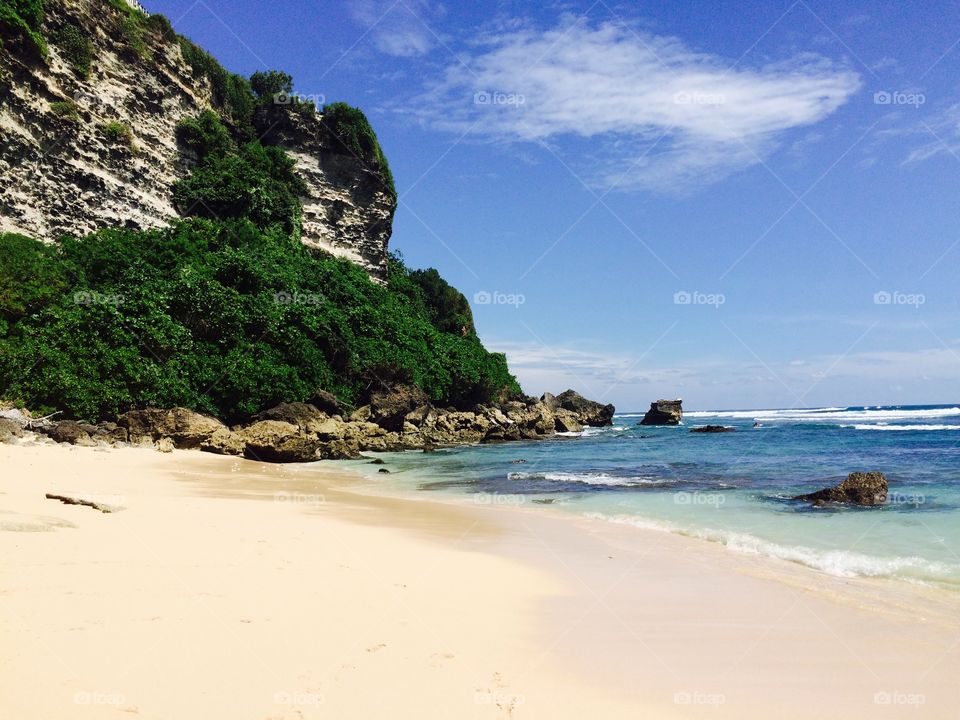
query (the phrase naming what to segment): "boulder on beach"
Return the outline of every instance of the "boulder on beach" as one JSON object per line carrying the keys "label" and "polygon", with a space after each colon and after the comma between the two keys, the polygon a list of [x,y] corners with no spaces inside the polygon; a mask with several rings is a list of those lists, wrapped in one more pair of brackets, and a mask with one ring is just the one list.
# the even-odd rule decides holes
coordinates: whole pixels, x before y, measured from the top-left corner
{"label": "boulder on beach", "polygon": [[156,441],[166,437],[170,438],[176,448],[185,449],[197,449],[215,433],[227,427],[216,418],[198,413],[183,407],[175,407],[170,409],[149,408],[129,411],[118,418],[117,425],[127,431],[131,443],[146,438]]}
{"label": "boulder on beach", "polygon": [[812,502],[818,505],[830,502],[852,504],[864,506],[873,506],[885,504],[887,498],[888,484],[882,472],[854,472],[849,474],[847,478],[836,486],[822,489],[815,492],[796,496],[791,499]]}
{"label": "boulder on beach", "polygon": [[639,424],[642,425],[678,425],[682,420],[683,415],[682,406],[682,400],[678,399],[676,400],[659,400],[652,402],[650,407]]}

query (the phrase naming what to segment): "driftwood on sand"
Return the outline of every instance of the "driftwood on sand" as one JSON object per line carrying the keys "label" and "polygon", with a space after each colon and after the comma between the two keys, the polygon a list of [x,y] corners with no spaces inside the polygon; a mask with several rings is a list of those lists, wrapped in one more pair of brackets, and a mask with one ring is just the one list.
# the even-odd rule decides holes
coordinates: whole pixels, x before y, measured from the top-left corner
{"label": "driftwood on sand", "polygon": [[103,504],[88,500],[69,496],[50,493],[46,493],[45,496],[47,499],[58,500],[64,504],[85,506],[90,507],[104,513],[110,513],[115,512],[117,508],[109,505]]}

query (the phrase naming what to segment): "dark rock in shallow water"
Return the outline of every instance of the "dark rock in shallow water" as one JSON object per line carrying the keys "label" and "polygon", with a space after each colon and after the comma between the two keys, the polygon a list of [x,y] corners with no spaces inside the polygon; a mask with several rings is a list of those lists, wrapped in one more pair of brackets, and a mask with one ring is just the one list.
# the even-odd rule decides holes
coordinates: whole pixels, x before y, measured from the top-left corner
{"label": "dark rock in shallow water", "polygon": [[659,400],[651,403],[651,406],[639,424],[642,425],[678,425],[682,420],[682,400]]}
{"label": "dark rock in shallow water", "polygon": [[385,463],[384,459],[379,458],[375,458],[371,460],[369,464],[380,465],[384,465]]}
{"label": "dark rock in shallow water", "polygon": [[389,472],[391,471],[385,468],[380,468],[378,471],[378,473],[387,474],[391,473]]}
{"label": "dark rock in shallow water", "polygon": [[700,427],[693,428],[689,431],[692,433],[715,433],[734,432],[735,428],[719,425],[708,425]]}
{"label": "dark rock in shallow water", "polygon": [[812,493],[795,496],[793,500],[809,501],[819,505],[830,502],[853,504],[864,506],[871,506],[882,505],[887,501],[888,483],[882,472],[855,472],[849,474],[846,480],[834,487],[822,489]]}

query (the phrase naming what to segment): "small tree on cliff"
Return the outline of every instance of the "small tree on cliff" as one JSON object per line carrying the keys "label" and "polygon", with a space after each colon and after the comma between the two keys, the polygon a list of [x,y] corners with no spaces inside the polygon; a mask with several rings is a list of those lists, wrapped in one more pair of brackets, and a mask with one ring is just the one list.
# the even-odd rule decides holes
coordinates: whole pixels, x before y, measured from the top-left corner
{"label": "small tree on cliff", "polygon": [[270,70],[265,72],[258,71],[253,74],[250,79],[251,88],[260,100],[268,100],[274,98],[279,95],[287,96],[291,95],[293,87],[293,80],[291,76],[285,72],[274,70]]}

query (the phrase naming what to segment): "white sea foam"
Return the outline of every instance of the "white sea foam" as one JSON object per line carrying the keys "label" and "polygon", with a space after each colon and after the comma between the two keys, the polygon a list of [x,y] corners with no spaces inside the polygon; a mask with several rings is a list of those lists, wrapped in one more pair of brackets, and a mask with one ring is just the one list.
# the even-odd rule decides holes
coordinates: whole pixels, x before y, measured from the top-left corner
{"label": "white sea foam", "polygon": [[960,430],[960,425],[942,424],[909,424],[899,425],[877,424],[849,424],[840,426],[844,428],[852,428],[858,430],[893,431],[941,431]]}
{"label": "white sea foam", "polygon": [[669,522],[631,516],[610,516],[602,513],[590,512],[585,516],[647,529],[674,533],[718,543],[736,552],[777,558],[805,565],[839,577],[902,577],[906,579],[956,582],[960,574],[960,566],[925,559],[915,556],[877,557],[847,550],[821,550],[799,545],[793,546],[771,542],[747,533],[721,530],[688,528]]}
{"label": "white sea foam", "polygon": [[709,412],[705,411],[696,411],[685,413],[685,418],[715,418],[748,419],[771,422],[777,421],[828,422],[840,422],[873,421],[878,422],[904,420],[914,420],[960,416],[960,407],[916,409],[876,409],[850,410],[846,408],[827,408]]}
{"label": "white sea foam", "polygon": [[561,472],[511,472],[506,476],[510,480],[530,480],[537,481],[542,480],[560,482],[571,482],[592,485],[615,486],[657,485],[669,484],[670,480],[644,476],[616,476],[600,472],[577,473]]}

